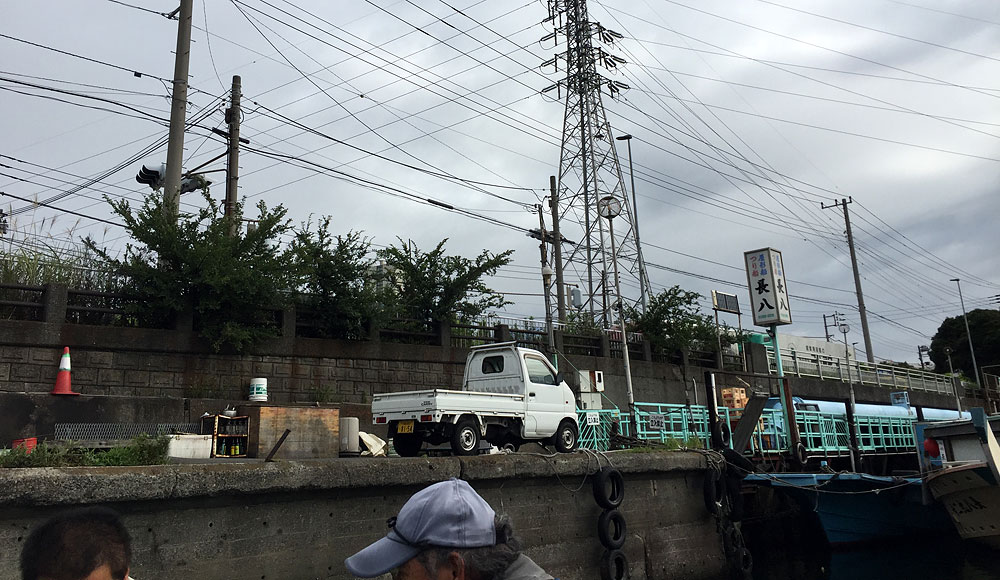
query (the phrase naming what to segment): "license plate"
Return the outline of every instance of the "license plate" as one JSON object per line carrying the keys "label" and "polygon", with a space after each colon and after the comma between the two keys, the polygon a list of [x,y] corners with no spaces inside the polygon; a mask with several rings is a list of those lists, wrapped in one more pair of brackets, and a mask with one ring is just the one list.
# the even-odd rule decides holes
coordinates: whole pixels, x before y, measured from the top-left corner
{"label": "license plate", "polygon": [[406,420],[404,421],[399,421],[396,428],[397,433],[414,433],[414,420]]}

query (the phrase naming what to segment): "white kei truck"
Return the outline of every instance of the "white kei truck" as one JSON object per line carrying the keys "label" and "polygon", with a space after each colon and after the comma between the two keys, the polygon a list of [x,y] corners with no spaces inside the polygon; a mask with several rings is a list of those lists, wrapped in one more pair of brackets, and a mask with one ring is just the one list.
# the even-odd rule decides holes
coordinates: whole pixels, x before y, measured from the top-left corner
{"label": "white kei truck", "polygon": [[513,342],[472,347],[466,362],[462,390],[435,389],[373,395],[372,404],[373,423],[386,426],[396,453],[403,457],[418,456],[425,442],[434,445],[449,443],[455,455],[473,455],[478,453],[481,439],[500,447],[534,441],[552,445],[562,453],[577,449],[579,434],[574,393],[540,352],[516,346]]}

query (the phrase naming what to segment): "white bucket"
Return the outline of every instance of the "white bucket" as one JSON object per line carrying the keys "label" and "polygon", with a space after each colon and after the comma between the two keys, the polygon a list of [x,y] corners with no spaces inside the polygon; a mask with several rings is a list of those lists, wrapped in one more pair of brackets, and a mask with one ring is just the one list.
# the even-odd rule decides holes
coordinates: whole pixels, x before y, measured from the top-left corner
{"label": "white bucket", "polygon": [[265,402],[268,400],[267,389],[267,378],[252,378],[250,382],[249,393],[249,400],[252,401]]}

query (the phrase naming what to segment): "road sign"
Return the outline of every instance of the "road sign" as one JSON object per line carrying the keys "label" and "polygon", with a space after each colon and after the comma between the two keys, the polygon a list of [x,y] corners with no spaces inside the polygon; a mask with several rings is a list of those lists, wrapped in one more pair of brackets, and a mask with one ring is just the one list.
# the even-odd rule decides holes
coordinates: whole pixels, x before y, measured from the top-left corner
{"label": "road sign", "polygon": [[772,248],[764,248],[759,250],[749,251],[744,253],[748,284],[750,293],[750,303],[755,325],[762,326],[783,325],[792,323],[781,252]]}

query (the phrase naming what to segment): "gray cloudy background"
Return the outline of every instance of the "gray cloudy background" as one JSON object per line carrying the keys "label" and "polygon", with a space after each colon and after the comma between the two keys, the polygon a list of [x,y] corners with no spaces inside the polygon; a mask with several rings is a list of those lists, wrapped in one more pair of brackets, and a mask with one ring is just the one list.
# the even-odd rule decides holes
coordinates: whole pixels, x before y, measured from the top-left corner
{"label": "gray cloudy background", "polygon": [[[707,296],[713,288],[748,298],[741,252],[766,246],[783,250],[795,324],[782,328],[790,334],[821,337],[824,313],[844,312],[852,328],[847,340],[863,348],[842,214],[819,206],[848,195],[876,358],[915,361],[917,345],[927,344],[944,317],[961,314],[954,278],[960,276],[968,310],[987,306],[1000,289],[998,168],[1000,164],[1000,2],[895,0],[701,0],[653,1],[591,0],[590,18],[626,36],[610,49],[629,63],[603,73],[632,87],[604,104],[615,135],[630,132],[643,247],[654,291],[676,284]],[[447,236],[449,252],[471,255],[514,248],[514,262],[489,282],[515,302],[504,315],[543,318],[538,245],[522,231],[539,225],[530,208],[547,194],[548,176],[557,173],[564,104],[539,93],[563,74],[539,65],[566,47],[538,40],[551,31],[545,2],[441,0],[364,1],[195,0],[188,120],[201,119],[186,136],[185,168],[193,168],[225,151],[210,127],[221,127],[232,74],[243,76],[243,135],[253,142],[241,155],[240,193],[249,203],[285,204],[295,223],[331,214],[335,231],[361,230],[379,246],[410,238],[426,250]],[[0,196],[0,205],[13,216],[3,248],[68,242],[89,235],[113,248],[127,242],[123,229],[91,218],[115,222],[102,195],[139,201],[149,190],[133,181],[139,165],[164,162],[166,129],[177,25],[160,15],[177,7],[170,1],[5,2],[0,31],[0,192],[51,203],[55,210]],[[213,173],[213,197],[224,198],[223,174]],[[427,204],[429,197],[489,220]],[[190,211],[204,200],[188,193],[181,207]],[[628,153],[617,143],[627,180]]]}

